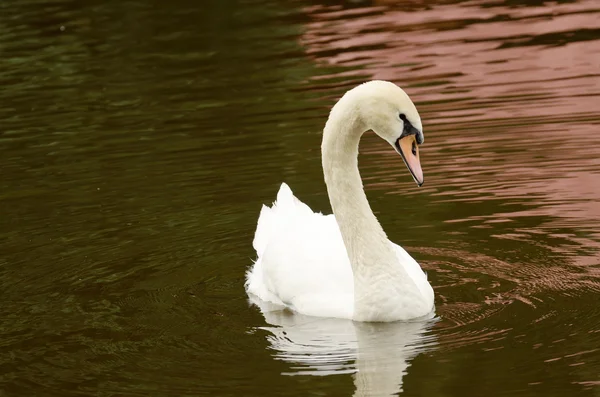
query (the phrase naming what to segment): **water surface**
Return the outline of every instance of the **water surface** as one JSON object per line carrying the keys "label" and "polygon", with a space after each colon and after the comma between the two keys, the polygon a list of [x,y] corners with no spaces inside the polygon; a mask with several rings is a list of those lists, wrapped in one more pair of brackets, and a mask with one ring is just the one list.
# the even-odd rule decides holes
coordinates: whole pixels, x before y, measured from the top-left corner
{"label": "water surface", "polygon": [[[596,396],[600,390],[600,134],[600,7],[596,1],[347,2],[343,1],[173,1],[169,2],[40,0],[32,2],[5,0],[0,5],[0,286],[0,395],[79,396],[197,395],[292,396],[321,395],[492,396]],[[308,318],[251,306],[243,289],[244,273],[254,258],[251,242],[261,204],[272,202],[283,180],[316,211],[330,212],[320,167],[320,134],[329,108],[345,90],[370,78],[390,79],[406,89],[422,114],[426,138],[420,154],[427,184],[417,189],[396,153],[371,133],[361,143],[360,167],[369,199],[390,238],[404,246],[426,269],[436,293],[436,319],[425,322],[390,324],[358,324],[337,320]]]}

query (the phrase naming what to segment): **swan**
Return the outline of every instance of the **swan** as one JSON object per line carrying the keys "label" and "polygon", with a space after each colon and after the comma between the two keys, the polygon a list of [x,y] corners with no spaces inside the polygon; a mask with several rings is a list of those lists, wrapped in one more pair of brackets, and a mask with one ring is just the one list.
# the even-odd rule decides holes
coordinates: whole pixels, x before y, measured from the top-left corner
{"label": "swan", "polygon": [[400,155],[418,186],[424,182],[418,147],[424,140],[421,120],[415,105],[401,88],[390,82],[376,80],[364,83],[346,92],[331,110],[324,128],[321,148],[324,177],[333,215],[317,214],[295,197],[287,184],[282,183],[272,207],[262,206],[253,242],[258,258],[247,273],[245,287],[247,293],[267,302],[310,316],[338,318],[364,322],[388,322],[413,319],[432,315],[434,308],[434,294],[425,274],[417,263],[404,249],[390,241],[370,208],[358,169],[358,149],[360,137],[370,129],[394,147]]}

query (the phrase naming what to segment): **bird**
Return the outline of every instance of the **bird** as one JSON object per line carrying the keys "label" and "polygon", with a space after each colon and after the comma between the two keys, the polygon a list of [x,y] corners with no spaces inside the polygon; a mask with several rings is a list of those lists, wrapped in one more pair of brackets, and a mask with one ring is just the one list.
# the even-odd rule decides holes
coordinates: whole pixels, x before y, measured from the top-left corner
{"label": "bird", "polygon": [[296,198],[287,183],[281,183],[276,200],[271,207],[262,205],[253,242],[258,257],[246,274],[245,288],[248,295],[303,315],[346,319],[363,322],[384,322],[403,321],[429,316],[434,312],[434,291],[421,267],[402,247],[390,241],[371,209],[364,190],[358,167],[358,149],[361,136],[370,130],[390,144],[401,157],[417,185],[421,186],[424,181],[420,160],[419,147],[424,141],[422,123],[418,111],[406,92],[391,81],[374,80],[359,85],[346,92],[332,108],[324,127],[321,148],[323,174],[333,214],[325,215],[316,212]]}

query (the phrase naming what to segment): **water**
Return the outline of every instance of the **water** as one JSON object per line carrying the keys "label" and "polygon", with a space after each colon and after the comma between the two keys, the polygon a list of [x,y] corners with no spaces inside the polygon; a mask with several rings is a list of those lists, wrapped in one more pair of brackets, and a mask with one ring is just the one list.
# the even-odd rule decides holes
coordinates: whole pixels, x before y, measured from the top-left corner
{"label": "water", "polygon": [[[600,96],[600,6],[594,0],[560,1],[395,2],[391,1],[174,1],[168,2],[39,0],[31,2],[4,0],[0,5],[0,229],[0,396],[165,396],[228,395],[261,396],[352,395],[461,396],[596,396],[600,390],[600,146],[598,101]],[[427,184],[417,189],[395,152],[371,134],[361,144],[361,170],[370,202],[391,239],[403,245],[426,269],[436,292],[436,318],[428,323],[362,324],[277,313],[264,317],[256,306],[250,307],[243,289],[244,275],[254,255],[251,242],[260,205],[273,201],[280,182],[287,181],[299,197],[317,211],[330,212],[319,162],[320,133],[329,108],[346,89],[371,78],[391,79],[405,88],[418,106],[427,138],[420,154]]]}

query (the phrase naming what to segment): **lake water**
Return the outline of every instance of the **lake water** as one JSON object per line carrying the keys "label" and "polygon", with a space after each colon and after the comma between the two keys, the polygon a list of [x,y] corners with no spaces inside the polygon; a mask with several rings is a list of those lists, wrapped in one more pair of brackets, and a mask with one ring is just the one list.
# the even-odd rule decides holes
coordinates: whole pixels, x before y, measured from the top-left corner
{"label": "lake water", "polygon": [[[176,0],[165,2],[134,1],[2,0],[0,10],[0,396],[490,396],[599,396],[600,388],[600,4],[597,0],[379,1]],[[427,184],[418,189],[396,153],[371,133],[361,143],[360,168],[371,204],[390,239],[404,246],[427,271],[436,293],[436,318],[425,323],[369,324],[295,316],[284,312],[264,314],[249,303],[242,283],[255,255],[251,244],[261,204],[272,202],[282,180],[316,211],[330,212],[320,166],[320,136],[329,108],[343,92],[361,82],[374,78],[391,80],[405,88],[420,110],[426,138],[420,154]]]}

